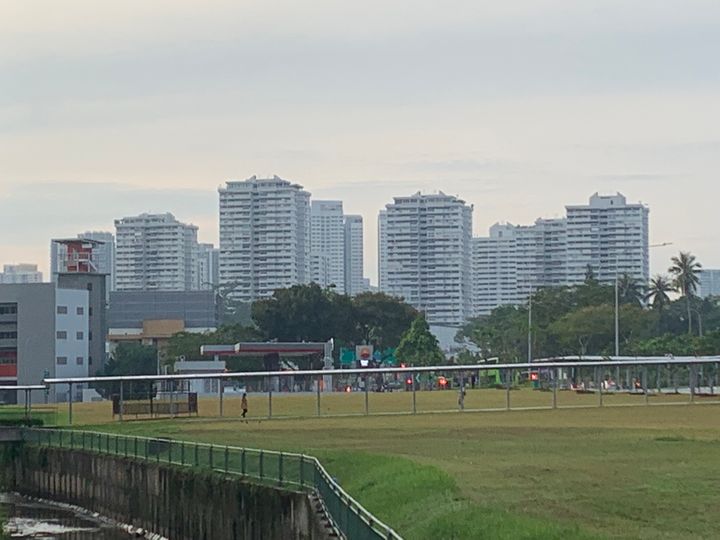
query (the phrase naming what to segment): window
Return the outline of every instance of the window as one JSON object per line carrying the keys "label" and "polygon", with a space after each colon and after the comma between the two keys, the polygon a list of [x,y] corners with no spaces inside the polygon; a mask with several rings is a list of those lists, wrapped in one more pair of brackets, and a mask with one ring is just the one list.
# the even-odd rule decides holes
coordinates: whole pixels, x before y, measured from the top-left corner
{"label": "window", "polygon": [[87,283],[87,289],[88,291],[92,291],[93,289],[92,283]]}
{"label": "window", "polygon": [[5,332],[0,332],[0,339],[16,339],[17,337],[17,331],[9,331]]}
{"label": "window", "polygon": [[82,356],[78,356],[77,358],[76,356],[76,361],[77,365],[83,365],[84,363],[84,358]]}
{"label": "window", "polygon": [[84,315],[84,307],[77,307],[76,310],[76,314],[79,315]]}
{"label": "window", "polygon": [[88,359],[88,365],[92,365],[92,356],[89,356]]}
{"label": "window", "polygon": [[56,334],[56,338],[59,340],[66,340],[67,338],[67,332],[65,331],[57,331]]}
{"label": "window", "polygon": [[89,316],[92,316],[93,314],[93,308],[91,307],[89,307]]}
{"label": "window", "polygon": [[88,333],[88,339],[90,342],[93,338],[92,332],[90,330]]}
{"label": "window", "polygon": [[67,314],[68,312],[68,307],[66,306],[62,306],[58,305],[56,311],[57,314]]}
{"label": "window", "polygon": [[56,359],[56,363],[59,365],[66,365],[67,363],[67,357],[63,356],[58,356]]}
{"label": "window", "polygon": [[84,333],[82,331],[78,331],[77,333],[76,331],[76,339],[79,340],[83,340],[84,338]]}

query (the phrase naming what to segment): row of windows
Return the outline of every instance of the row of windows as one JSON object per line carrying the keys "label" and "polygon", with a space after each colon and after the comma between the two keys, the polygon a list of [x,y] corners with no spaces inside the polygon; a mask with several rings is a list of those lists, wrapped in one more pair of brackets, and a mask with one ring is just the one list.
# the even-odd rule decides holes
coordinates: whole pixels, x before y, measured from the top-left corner
{"label": "row of windows", "polygon": [[0,339],[16,339],[17,337],[17,331],[9,331],[5,332],[0,332]]}
{"label": "row of windows", "polygon": [[[69,359],[65,356],[58,356],[57,358],[56,356],[56,361],[57,365],[67,365]],[[76,364],[79,365],[83,365],[84,363],[84,357],[80,356],[76,357]]]}
{"label": "row of windows", "polygon": [[[56,334],[56,338],[59,340],[65,340],[69,337],[67,331],[57,331]],[[76,339],[79,340],[84,340],[84,332],[82,331],[77,331],[76,334]],[[92,340],[92,332],[90,332],[88,338],[90,340]]]}
{"label": "row of windows", "polygon": [[17,306],[16,304],[12,304],[10,305],[0,305],[0,315],[15,314],[17,313]]}
{"label": "row of windows", "polygon": [[[66,306],[59,305],[58,307],[57,305],[56,313],[60,315],[64,314],[68,314],[68,307]],[[84,307],[80,306],[79,306],[77,307],[76,308],[76,314],[79,315],[84,315]]]}

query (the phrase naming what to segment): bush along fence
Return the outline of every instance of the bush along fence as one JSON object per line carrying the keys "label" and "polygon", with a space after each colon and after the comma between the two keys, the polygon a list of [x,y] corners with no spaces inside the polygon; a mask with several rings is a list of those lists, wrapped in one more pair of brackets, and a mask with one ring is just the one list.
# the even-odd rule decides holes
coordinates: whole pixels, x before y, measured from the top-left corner
{"label": "bush along fence", "polygon": [[204,468],[220,473],[239,476],[283,488],[312,492],[320,499],[337,532],[347,540],[402,540],[398,534],[371,514],[337,484],[316,457],[301,454],[216,445],[161,438],[150,438],[77,430],[23,428],[22,440],[28,444],[48,447],[80,450],[180,466]]}

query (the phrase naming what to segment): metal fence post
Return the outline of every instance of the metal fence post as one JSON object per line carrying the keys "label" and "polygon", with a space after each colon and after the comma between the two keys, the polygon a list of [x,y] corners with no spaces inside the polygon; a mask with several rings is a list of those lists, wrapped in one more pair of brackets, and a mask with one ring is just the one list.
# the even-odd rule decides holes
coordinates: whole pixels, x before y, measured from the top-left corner
{"label": "metal fence post", "polygon": [[513,374],[511,369],[505,369],[506,381],[506,410],[510,410],[511,406],[511,400],[510,396],[511,382],[512,376]]}
{"label": "metal fence post", "polygon": [[690,397],[690,403],[695,401],[696,382],[697,378],[697,373],[695,364],[690,366],[689,375]]}
{"label": "metal fence post", "polygon": [[299,462],[299,479],[301,487],[305,486],[304,485],[304,455],[300,455]]}
{"label": "metal fence post", "polygon": [[223,405],[223,395],[224,393],[223,380],[221,377],[218,381],[219,387],[218,386],[219,402],[219,416],[222,417],[224,416]]}
{"label": "metal fence post", "polygon": [[185,446],[184,442],[181,442],[180,445],[180,455],[181,465],[185,466]]}
{"label": "metal fence post", "polygon": [[209,468],[212,470],[214,468],[213,457],[213,446],[212,443],[209,447]]}
{"label": "metal fence post", "polygon": [[199,467],[199,447],[197,443],[195,443],[194,448],[194,458],[196,468],[198,465]]}
{"label": "metal fence post", "polygon": [[646,405],[650,404],[649,403],[649,399],[648,376],[648,370],[647,366],[643,366],[642,371],[642,382],[644,394],[644,400]]}
{"label": "metal fence post", "polygon": [[283,480],[283,453],[281,452],[279,453],[278,462],[278,485],[283,485],[284,481]]}
{"label": "metal fence post", "polygon": [[414,375],[412,378],[412,410],[413,414],[417,414],[416,397],[416,381]]}
{"label": "metal fence post", "polygon": [[224,455],[224,467],[225,473],[228,473],[229,467],[229,450],[228,446],[225,446]]}
{"label": "metal fence post", "polygon": [[368,386],[367,375],[365,375],[364,378],[364,383],[365,411],[365,415],[369,415],[369,391]]}
{"label": "metal fence post", "polygon": [[123,408],[124,404],[123,389],[124,391],[123,385],[123,381],[121,380],[119,384],[119,389],[120,393],[119,398],[119,421],[122,422],[123,420]]}
{"label": "metal fence post", "polygon": [[262,479],[263,477],[263,472],[264,452],[260,449],[259,456],[259,478]]}
{"label": "metal fence post", "polygon": [[603,400],[602,383],[600,374],[600,370],[597,366],[595,369],[595,384],[597,388],[598,392],[598,406],[603,408]]}
{"label": "metal fence post", "polygon": [[321,383],[322,379],[321,376],[318,376],[317,383],[317,401],[316,408],[317,416],[321,415],[320,392],[321,394]]}
{"label": "metal fence post", "polygon": [[137,458],[138,456],[138,439],[136,436],[134,439],[134,449],[133,456]]}
{"label": "metal fence post", "polygon": [[272,379],[268,378],[268,418],[271,419],[272,417]]}
{"label": "metal fence post", "polygon": [[560,372],[559,368],[555,368],[553,371],[553,387],[552,406],[553,410],[557,408],[557,396]]}
{"label": "metal fence post", "polygon": [[68,393],[68,421],[69,425],[72,425],[73,421],[73,410],[72,406],[73,402],[73,392],[72,383],[69,383],[68,388],[69,388]]}
{"label": "metal fence post", "polygon": [[241,452],[241,473],[243,476],[246,475],[246,450],[244,447]]}

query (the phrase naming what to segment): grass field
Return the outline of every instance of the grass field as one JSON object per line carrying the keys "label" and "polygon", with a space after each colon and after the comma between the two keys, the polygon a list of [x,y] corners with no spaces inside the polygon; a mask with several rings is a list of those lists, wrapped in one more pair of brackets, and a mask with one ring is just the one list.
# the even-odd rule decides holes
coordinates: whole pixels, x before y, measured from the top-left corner
{"label": "grass field", "polygon": [[[225,419],[215,418],[217,402],[201,401],[201,418],[108,423],[111,414],[107,404],[76,405],[75,422],[100,430],[262,448],[304,452],[318,456],[342,485],[372,512],[409,538],[720,538],[720,407],[708,404],[684,405],[688,396],[650,397],[651,403],[668,403],[657,407],[618,407],[439,414],[366,416],[267,420],[266,400],[251,395],[249,424],[237,421],[238,399],[225,399]],[[273,400],[273,415],[314,415],[314,396],[277,395]],[[322,414],[357,414],[364,410],[363,394],[322,396]],[[371,394],[371,411],[408,411],[412,402],[409,393]],[[418,393],[418,410],[442,410],[457,407],[455,392]],[[548,404],[552,394],[522,390],[512,392],[513,405],[529,407]],[[494,403],[504,407],[504,391],[469,391],[465,406],[483,408],[477,404]],[[593,405],[598,396],[566,393],[559,395],[564,405]],[[644,396],[606,396],[605,404],[643,404]]]}

